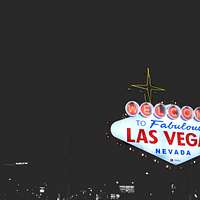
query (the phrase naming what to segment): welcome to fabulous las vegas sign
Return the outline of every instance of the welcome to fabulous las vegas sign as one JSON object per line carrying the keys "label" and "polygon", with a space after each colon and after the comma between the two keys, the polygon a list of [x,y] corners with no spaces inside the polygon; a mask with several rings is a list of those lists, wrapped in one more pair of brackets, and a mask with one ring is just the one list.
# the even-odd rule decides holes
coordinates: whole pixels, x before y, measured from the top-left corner
{"label": "welcome to fabulous las vegas sign", "polygon": [[163,103],[159,103],[154,106],[149,102],[144,102],[139,106],[137,102],[133,101],[129,101],[125,106],[126,113],[129,114],[127,118],[114,122],[111,126],[111,132],[113,136],[129,144],[147,152],[168,162],[175,165],[178,165],[196,157],[200,155],[200,107],[193,109],[189,106],[184,106],[181,108],[175,104],[171,104],[165,105]]}

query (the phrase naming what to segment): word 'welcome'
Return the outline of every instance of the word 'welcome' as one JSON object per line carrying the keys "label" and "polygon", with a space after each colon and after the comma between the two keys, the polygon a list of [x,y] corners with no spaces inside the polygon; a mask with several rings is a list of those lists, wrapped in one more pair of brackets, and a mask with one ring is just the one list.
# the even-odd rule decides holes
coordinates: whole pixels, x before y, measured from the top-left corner
{"label": "word 'welcome'", "polygon": [[200,107],[195,108],[194,110],[189,106],[184,106],[181,108],[180,108],[176,105],[172,104],[168,105],[165,105],[161,103],[156,104],[153,108],[153,106],[151,103],[147,102],[142,103],[140,106],[139,106],[137,102],[133,101],[130,101],[126,104],[125,109],[127,114],[132,117],[137,116],[135,115],[140,114],[144,117],[148,117],[152,115],[160,119],[166,116],[167,116],[171,119],[174,120],[180,117],[184,120],[187,121],[191,119],[194,119],[199,122],[200,120]]}

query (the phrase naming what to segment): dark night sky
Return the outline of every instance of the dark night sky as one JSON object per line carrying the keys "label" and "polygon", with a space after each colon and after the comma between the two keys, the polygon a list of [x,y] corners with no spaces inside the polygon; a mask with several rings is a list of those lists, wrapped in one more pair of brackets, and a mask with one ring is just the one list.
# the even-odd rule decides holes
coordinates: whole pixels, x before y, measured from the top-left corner
{"label": "dark night sky", "polygon": [[[87,23],[82,19],[77,20],[74,26],[70,24],[65,33],[59,24],[55,24],[57,32],[54,34],[48,32],[53,29],[51,23],[46,27],[31,26],[26,29],[26,33],[21,34],[22,29],[18,27],[18,32],[14,34],[9,30],[7,34],[3,56],[4,62],[0,65],[6,69],[1,72],[1,134],[0,157],[1,162],[10,162],[16,160],[29,160],[34,163],[41,163],[41,166],[48,166],[49,173],[59,169],[63,170],[63,165],[68,167],[73,181],[83,182],[113,178],[117,175],[128,177],[129,171],[134,167],[139,170],[140,166],[145,166],[145,162],[139,163],[135,157],[126,151],[121,150],[118,146],[108,143],[105,138],[106,120],[117,120],[124,111],[124,106],[131,94],[127,89],[128,83],[139,83],[145,81],[145,64],[151,64],[152,82],[156,85],[166,88],[166,94],[156,96],[171,101],[176,100],[178,105],[182,106],[187,104],[194,107],[199,105],[198,79],[199,75],[199,44],[198,33],[190,28],[185,29],[186,25],[180,22],[178,28],[175,22],[172,26],[168,24],[153,27],[150,23],[139,23],[137,28],[127,21],[112,21],[113,17],[110,21],[97,19],[94,26],[92,21]],[[68,32],[68,37],[64,34]],[[104,175],[99,175],[104,171]],[[134,92],[132,98],[134,99]]]}

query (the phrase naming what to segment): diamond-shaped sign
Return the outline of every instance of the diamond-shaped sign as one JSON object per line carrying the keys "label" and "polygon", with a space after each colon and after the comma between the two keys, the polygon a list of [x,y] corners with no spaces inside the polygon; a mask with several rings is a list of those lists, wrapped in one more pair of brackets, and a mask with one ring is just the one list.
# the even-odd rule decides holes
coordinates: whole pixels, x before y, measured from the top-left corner
{"label": "diamond-shaped sign", "polygon": [[111,127],[111,132],[113,136],[127,143],[145,151],[170,163],[177,165],[187,161],[196,157],[200,155],[200,123],[193,118],[185,122],[182,118],[178,118],[173,120],[166,116],[160,119],[159,119],[153,115],[149,117],[144,117],[139,114],[133,117],[130,117],[114,122]]}

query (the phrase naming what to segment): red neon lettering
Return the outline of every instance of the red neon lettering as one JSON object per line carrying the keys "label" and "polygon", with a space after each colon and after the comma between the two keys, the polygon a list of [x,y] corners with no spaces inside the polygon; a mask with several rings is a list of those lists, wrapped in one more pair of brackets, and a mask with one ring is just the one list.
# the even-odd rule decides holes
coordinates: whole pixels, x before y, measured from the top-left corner
{"label": "red neon lettering", "polygon": [[181,137],[185,134],[182,132],[177,132],[177,135],[178,145],[183,146],[185,146],[185,143],[182,143],[182,140],[184,140],[184,137]]}
{"label": "red neon lettering", "polygon": [[155,115],[160,118],[164,117],[165,115],[165,108],[163,104],[157,104],[155,107]]}
{"label": "red neon lettering", "polygon": [[178,118],[179,114],[178,110],[176,106],[170,106],[168,110],[169,117],[173,119],[174,119]]}
{"label": "red neon lettering", "polygon": [[151,115],[152,114],[152,110],[150,104],[148,103],[143,103],[141,106],[140,110],[142,115],[146,117]]}
{"label": "red neon lettering", "polygon": [[137,142],[144,141],[144,143],[148,143],[148,142],[144,129],[139,129],[138,137],[137,138]]}
{"label": "red neon lettering", "polygon": [[167,115],[167,116],[172,119],[177,119],[181,114],[181,117],[185,120],[189,120],[193,118],[193,116],[198,121],[200,121],[200,107],[198,107],[194,110],[189,106],[184,106],[181,110],[178,106],[174,105],[171,105],[166,107],[164,104],[160,103],[155,105],[155,107],[153,107],[151,103],[147,102],[145,102],[139,106],[135,101],[130,101],[126,104],[125,109],[126,111],[129,116],[134,116],[138,114],[140,112],[141,115],[145,117],[147,117],[153,114],[158,118],[161,118],[165,116],[167,111]]}
{"label": "red neon lettering", "polygon": [[[186,136],[186,141],[189,146],[196,146],[198,141],[197,140],[196,135],[193,133],[188,133]],[[194,138],[190,139],[191,135],[193,137]],[[192,142],[194,143],[191,143]]]}
{"label": "red neon lettering", "polygon": [[172,136],[170,137],[167,131],[164,131],[165,136],[170,146],[171,145],[172,145],[173,142],[175,137],[176,132],[172,132]]}
{"label": "red neon lettering", "polygon": [[156,130],[150,130],[149,132],[149,136],[154,140],[152,141],[148,141],[152,144],[156,144],[158,142],[158,138],[153,134],[157,132]]}
{"label": "red neon lettering", "polygon": [[128,114],[132,115],[136,115],[138,111],[138,109],[135,103],[134,102],[130,102],[129,104],[128,102],[127,109]]}
{"label": "red neon lettering", "polygon": [[135,140],[133,139],[131,139],[131,129],[129,128],[127,128],[127,142],[135,142]]}
{"label": "red neon lettering", "polygon": [[197,107],[195,110],[195,119],[199,121],[200,121],[200,107]]}
{"label": "red neon lettering", "polygon": [[181,113],[183,118],[187,120],[191,119],[192,117],[192,113],[193,111],[190,107],[186,106],[182,108]]}

